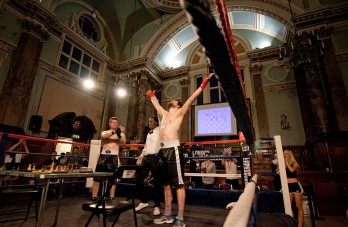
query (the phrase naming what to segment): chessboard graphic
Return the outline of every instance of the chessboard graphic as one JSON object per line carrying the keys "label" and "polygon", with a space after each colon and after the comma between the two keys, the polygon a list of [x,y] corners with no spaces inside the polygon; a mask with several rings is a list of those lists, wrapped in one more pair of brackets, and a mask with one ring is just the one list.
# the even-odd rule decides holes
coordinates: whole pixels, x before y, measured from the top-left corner
{"label": "chessboard graphic", "polygon": [[232,126],[231,111],[230,107],[224,107],[220,108],[208,109],[206,110],[198,111],[198,132],[199,134],[220,133],[231,133],[232,131]]}

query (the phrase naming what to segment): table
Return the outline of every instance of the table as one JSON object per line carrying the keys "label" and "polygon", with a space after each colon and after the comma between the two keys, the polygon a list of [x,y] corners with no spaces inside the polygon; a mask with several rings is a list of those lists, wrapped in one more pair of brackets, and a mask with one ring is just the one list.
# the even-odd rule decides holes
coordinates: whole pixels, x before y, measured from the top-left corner
{"label": "table", "polygon": [[[80,173],[76,172],[62,173],[34,173],[30,172],[10,171],[1,171],[0,176],[15,176],[28,178],[41,179],[44,181],[43,186],[41,197],[39,212],[38,216],[38,221],[35,226],[41,227],[43,219],[44,213],[49,187],[51,180],[60,180],[59,198],[57,204],[54,226],[57,224],[57,220],[59,213],[60,204],[63,192],[64,180],[71,178],[82,178],[99,177],[103,177],[107,178],[113,175],[113,173],[107,172],[98,172]],[[1,186],[2,181],[1,179],[0,184]]]}

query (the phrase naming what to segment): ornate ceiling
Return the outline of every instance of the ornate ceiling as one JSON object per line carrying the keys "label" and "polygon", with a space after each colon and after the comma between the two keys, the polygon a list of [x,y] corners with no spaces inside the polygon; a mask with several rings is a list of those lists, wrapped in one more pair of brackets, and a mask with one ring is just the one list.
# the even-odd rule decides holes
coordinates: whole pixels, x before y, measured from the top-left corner
{"label": "ornate ceiling", "polygon": [[[183,13],[178,0],[112,0],[103,2],[92,0],[84,0],[85,3],[92,7],[92,11],[96,12],[104,20],[109,30],[112,41],[111,46],[118,52],[114,57],[117,62],[123,62],[130,58],[139,56],[137,57],[148,57],[152,63],[161,71],[169,70],[185,65],[188,59],[187,58],[198,45],[195,33]],[[271,46],[275,47],[283,43],[287,29],[291,29],[290,20],[290,14],[287,0],[281,0],[277,1],[269,0],[262,0],[258,1],[248,0],[242,1],[226,1],[227,7],[229,11],[229,18],[231,26],[237,42],[242,44],[244,52]],[[211,9],[216,16],[215,8],[212,1]],[[134,48],[138,49],[139,53],[134,53]],[[294,11],[299,10],[294,4]],[[149,40],[145,41],[146,36]]]}

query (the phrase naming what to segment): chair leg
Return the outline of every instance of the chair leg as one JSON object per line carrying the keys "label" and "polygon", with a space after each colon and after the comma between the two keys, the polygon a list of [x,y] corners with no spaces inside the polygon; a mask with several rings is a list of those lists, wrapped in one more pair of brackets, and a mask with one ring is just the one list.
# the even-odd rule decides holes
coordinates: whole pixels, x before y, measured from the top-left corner
{"label": "chair leg", "polygon": [[120,216],[120,213],[119,213],[117,214],[116,214],[113,222],[111,226],[114,227],[114,226],[118,220]]}
{"label": "chair leg", "polygon": [[103,226],[106,227],[106,215],[107,214],[103,213]]}
{"label": "chair leg", "polygon": [[138,227],[137,222],[137,218],[135,209],[135,205],[133,208],[133,213],[134,219],[135,227]]}
{"label": "chair leg", "polygon": [[86,227],[89,225],[94,215],[93,211],[86,223],[85,226]]}
{"label": "chair leg", "polygon": [[30,197],[29,204],[27,209],[25,221],[27,221],[31,207],[32,203],[32,199],[33,199],[31,195]]}
{"label": "chair leg", "polygon": [[38,221],[38,198],[39,194],[35,194],[35,216],[36,224]]}

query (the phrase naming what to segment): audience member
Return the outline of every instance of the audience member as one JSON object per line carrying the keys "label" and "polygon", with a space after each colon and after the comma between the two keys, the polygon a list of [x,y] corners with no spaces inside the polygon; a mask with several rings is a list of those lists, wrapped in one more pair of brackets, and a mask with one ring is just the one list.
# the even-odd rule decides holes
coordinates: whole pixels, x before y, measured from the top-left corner
{"label": "audience member", "polygon": [[[195,156],[194,154],[195,159],[191,159],[190,162],[190,173],[201,173],[200,160],[196,157],[198,157],[197,153]],[[192,178],[191,176],[191,182],[193,183],[193,187],[200,188],[202,187],[202,177],[193,176]]]}
{"label": "audience member", "polygon": [[[17,170],[19,167],[20,169],[20,163],[22,162],[22,158],[26,156],[26,154],[7,153],[6,155],[5,153],[4,166],[5,166],[7,170]],[[8,151],[17,152],[22,152],[22,148],[24,147],[24,149],[25,153],[29,153],[29,148],[28,150],[27,144],[25,139],[19,139],[19,141],[13,145],[8,149]],[[5,182],[17,180],[18,178],[19,177],[11,176],[4,176],[2,180],[3,181]]]}
{"label": "audience member", "polygon": [[[222,164],[225,168],[226,175],[227,174],[237,174],[237,163],[238,163],[237,159],[233,158],[231,159],[222,159]],[[227,184],[231,184],[233,189],[238,190],[240,189],[238,177],[237,179],[232,177],[226,177],[226,182]],[[226,156],[231,156],[231,153],[224,150],[223,155]]]}
{"label": "audience member", "polygon": [[[201,172],[204,173],[216,173],[216,167],[215,163],[211,161],[208,157],[210,157],[210,153],[206,152],[208,153],[205,153],[205,157],[207,158],[203,163],[202,161],[201,168]],[[214,187],[214,177],[202,177],[203,187],[205,189],[213,189]]]}
{"label": "audience member", "polygon": [[44,161],[42,164],[43,165],[48,166],[52,164],[53,163],[56,165],[58,165],[59,162],[58,161],[56,158],[57,153],[58,152],[54,151],[50,154],[52,155],[50,156],[45,160]]}

